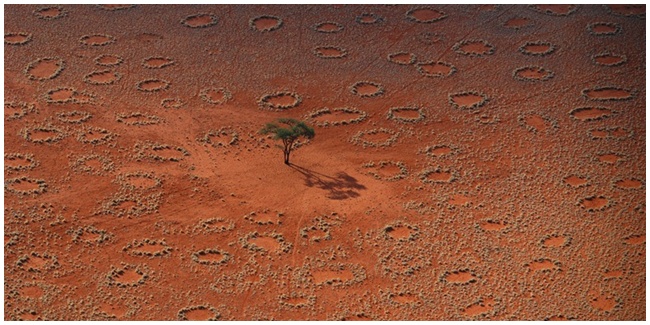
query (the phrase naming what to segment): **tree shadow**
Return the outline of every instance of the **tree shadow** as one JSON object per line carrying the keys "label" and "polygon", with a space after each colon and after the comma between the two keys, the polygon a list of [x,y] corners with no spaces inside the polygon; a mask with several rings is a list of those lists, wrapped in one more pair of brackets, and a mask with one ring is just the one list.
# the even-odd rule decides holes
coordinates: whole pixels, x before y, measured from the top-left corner
{"label": "tree shadow", "polygon": [[305,185],[309,187],[316,187],[328,191],[327,198],[335,200],[342,200],[350,198],[355,198],[360,196],[358,190],[366,190],[365,186],[361,184],[353,177],[344,172],[335,173],[337,174],[333,177],[293,164],[288,165],[305,176]]}

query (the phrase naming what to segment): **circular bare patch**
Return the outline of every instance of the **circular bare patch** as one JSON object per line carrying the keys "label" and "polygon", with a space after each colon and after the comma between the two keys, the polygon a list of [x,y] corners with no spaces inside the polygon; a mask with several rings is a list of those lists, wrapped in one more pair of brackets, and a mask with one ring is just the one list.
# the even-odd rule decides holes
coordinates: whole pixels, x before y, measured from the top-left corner
{"label": "circular bare patch", "polygon": [[281,306],[297,309],[303,308],[310,307],[314,305],[316,301],[316,296],[310,296],[303,294],[294,293],[290,295],[283,294],[279,296],[279,302]]}
{"label": "circular bare patch", "polygon": [[283,24],[283,20],[279,17],[267,15],[263,15],[261,16],[255,17],[249,20],[249,24],[250,28],[256,31],[263,32],[268,32],[276,30],[280,28]]}
{"label": "circular bare patch", "polygon": [[415,54],[407,52],[395,52],[397,53],[393,53],[389,54],[387,58],[389,62],[390,62],[402,65],[409,65],[415,63],[416,59],[416,58]]}
{"label": "circular bare patch", "polygon": [[192,255],[192,260],[197,263],[207,265],[223,265],[227,263],[231,259],[231,255],[227,252],[216,248],[209,248],[211,249],[206,249],[195,252]]}
{"label": "circular bare patch", "polygon": [[458,270],[450,271],[446,271],[440,276],[440,281],[447,284],[456,285],[468,285],[472,283],[477,283],[479,276],[475,274],[475,272],[468,269],[460,269]]}
{"label": "circular bare patch", "polygon": [[453,50],[459,54],[466,55],[472,57],[480,57],[493,54],[496,48],[491,44],[484,40],[464,40],[457,43],[453,46]]}
{"label": "circular bare patch", "polygon": [[158,257],[164,256],[170,254],[172,250],[172,247],[168,246],[164,240],[159,240],[145,239],[143,240],[134,240],[121,249],[123,252],[127,252],[131,255],[135,256]]}
{"label": "circular bare patch", "polygon": [[112,66],[116,66],[122,63],[124,60],[121,56],[112,54],[104,54],[95,58],[94,60],[97,65],[109,67]]}
{"label": "circular bare patch", "polygon": [[466,109],[470,110],[479,108],[483,106],[489,100],[488,96],[484,94],[477,91],[466,91],[462,92],[449,94],[448,99],[449,103],[455,108],[460,109]]}
{"label": "circular bare patch", "polygon": [[9,45],[22,45],[26,44],[31,41],[33,37],[31,33],[23,32],[17,32],[13,33],[5,33],[4,42]]}
{"label": "circular bare patch", "polygon": [[178,109],[182,108],[185,104],[180,98],[166,98],[161,101],[161,106],[166,109]]}
{"label": "circular bare patch", "polygon": [[218,18],[216,15],[209,13],[201,13],[197,14],[191,15],[181,20],[181,24],[187,27],[194,28],[204,28],[212,26],[218,24]]}
{"label": "circular bare patch", "polygon": [[450,183],[458,179],[457,172],[453,171],[449,169],[443,169],[439,167],[437,168],[429,168],[422,171],[419,175],[420,180],[424,183]]}
{"label": "circular bare patch", "polygon": [[554,234],[550,234],[544,236],[540,241],[540,246],[543,248],[560,248],[570,246],[572,239],[570,236],[564,235]]}
{"label": "circular bare patch", "polygon": [[198,228],[207,233],[219,233],[232,230],[236,227],[233,221],[227,221],[223,218],[209,218],[211,219],[206,219],[199,222]]}
{"label": "circular bare patch", "polygon": [[306,119],[321,127],[345,125],[359,123],[367,118],[368,113],[354,108],[345,107],[341,108],[336,108],[332,109],[326,108],[308,113]]}
{"label": "circular bare patch", "polygon": [[137,5],[131,4],[96,4],[95,6],[99,8],[100,9],[107,11],[116,11],[129,9],[134,7]]}
{"label": "circular bare patch", "polygon": [[159,144],[147,142],[142,143],[136,143],[135,148],[136,153],[137,151],[136,159],[150,159],[156,161],[170,161],[177,162],[183,160],[185,156],[190,156],[190,154],[186,149],[182,147],[165,144]]}
{"label": "circular bare patch", "polygon": [[506,21],[503,25],[504,27],[513,29],[518,30],[522,28],[531,26],[533,25],[530,19],[522,17],[515,17]]}
{"label": "circular bare patch", "polygon": [[380,23],[384,21],[385,20],[381,17],[373,13],[364,13],[354,19],[356,20],[355,21],[360,24],[367,25]]}
{"label": "circular bare patch", "polygon": [[143,60],[142,64],[145,68],[150,69],[159,69],[175,64],[175,62],[173,59],[166,57],[148,57],[144,59]]}
{"label": "circular bare patch", "polygon": [[419,234],[419,227],[416,225],[411,225],[401,221],[396,222],[388,225],[383,228],[383,232],[384,238],[391,240],[396,240],[402,242],[415,241]]}
{"label": "circular bare patch", "polygon": [[287,242],[281,234],[275,233],[270,233],[260,234],[257,232],[252,232],[241,238],[240,237],[240,242],[243,248],[245,248],[255,252],[272,253],[270,252],[283,253],[281,252],[287,253],[290,251],[293,245]]}
{"label": "circular bare patch", "polygon": [[219,105],[223,104],[231,99],[232,99],[232,93],[228,89],[224,88],[206,88],[201,90],[199,94],[200,98],[206,102],[211,103],[209,104]]}
{"label": "circular bare patch", "polygon": [[439,78],[451,76],[456,70],[456,69],[452,64],[440,61],[434,62],[436,61],[429,61],[427,62],[421,62],[416,64],[416,67],[419,73],[427,77],[434,77]]}
{"label": "circular bare patch", "polygon": [[10,121],[20,119],[26,115],[31,112],[35,112],[36,110],[34,104],[30,104],[23,102],[5,102],[4,109],[4,115],[6,121]]}
{"label": "circular bare patch", "polygon": [[185,320],[194,321],[214,321],[219,320],[220,316],[219,312],[214,308],[208,305],[200,305],[194,306],[186,307],[178,311],[178,319],[182,321],[187,321]]}
{"label": "circular bare patch", "polygon": [[53,143],[61,140],[67,136],[66,132],[58,128],[48,124],[49,125],[42,125],[31,127],[27,127],[21,130],[20,134],[21,134],[23,138],[30,142],[42,144],[43,143]]}
{"label": "circular bare patch", "polygon": [[61,18],[65,16],[66,16],[67,12],[63,7],[59,6],[50,6],[46,7],[41,7],[37,9],[33,12],[36,17],[40,19],[48,20],[52,20]]}
{"label": "circular bare patch", "polygon": [[60,87],[48,91],[45,95],[45,102],[53,104],[64,104],[68,103],[81,104],[85,104],[93,102],[95,99],[95,95],[85,92],[78,92],[75,88],[67,87]]}
{"label": "circular bare patch", "polygon": [[516,80],[523,81],[532,81],[530,82],[545,81],[551,79],[554,75],[554,73],[542,67],[538,66],[526,66],[518,68],[513,71],[513,76]]}
{"label": "circular bare patch", "polygon": [[334,46],[319,46],[313,49],[313,53],[318,57],[326,59],[336,59],[345,57],[349,53],[344,49],[340,47]]}
{"label": "circular bare patch", "polygon": [[40,254],[35,252],[31,252],[31,254],[23,256],[17,260],[16,265],[21,268],[31,272],[41,272],[55,269],[60,267],[57,257],[46,253]]}
{"label": "circular bare patch", "polygon": [[368,170],[366,173],[374,177],[375,179],[385,181],[397,181],[404,178],[408,176],[408,170],[405,164],[401,161],[380,161],[377,163],[371,161],[362,165],[363,168]]}
{"label": "circular bare patch", "polygon": [[439,145],[428,146],[421,150],[420,152],[425,154],[430,157],[435,158],[440,157],[444,157],[457,154],[461,151],[459,148],[453,145],[443,144],[437,144]]}
{"label": "circular bare patch", "polygon": [[112,43],[115,42],[115,37],[109,35],[101,34],[93,34],[89,35],[85,35],[80,38],[80,42],[85,45],[94,46],[104,46]]}
{"label": "circular bare patch", "polygon": [[71,162],[71,167],[75,172],[80,173],[87,173],[95,175],[101,175],[107,172],[113,171],[115,169],[114,164],[108,157],[102,156],[95,154],[90,154],[88,155],[84,155],[78,158]]}
{"label": "circular bare patch", "polygon": [[100,70],[98,71],[94,71],[84,76],[84,82],[93,85],[109,85],[113,84],[121,79],[122,75],[116,71],[108,70]]}
{"label": "circular bare patch", "polygon": [[44,180],[40,179],[34,179],[24,176],[16,178],[9,179],[5,179],[5,190],[12,193],[20,195],[36,195],[44,193],[47,189],[48,185]]}
{"label": "circular bare patch", "polygon": [[447,17],[447,14],[442,11],[435,9],[431,7],[420,7],[418,8],[414,8],[407,11],[406,16],[407,19],[418,23],[431,23],[442,20]]}
{"label": "circular bare patch", "polygon": [[423,108],[412,106],[414,107],[393,107],[389,109],[387,115],[387,119],[396,121],[402,123],[416,123],[425,119],[426,116]]}
{"label": "circular bare patch", "polygon": [[105,230],[101,230],[94,227],[90,225],[76,229],[71,229],[66,232],[72,236],[72,242],[77,243],[82,242],[88,244],[100,244],[106,242],[111,239],[112,235]]}
{"label": "circular bare patch", "polygon": [[134,287],[145,283],[145,281],[150,277],[146,271],[146,267],[142,267],[133,265],[126,265],[120,269],[114,269],[107,275],[108,285],[111,286],[116,286],[121,288]]}
{"label": "circular bare patch", "polygon": [[265,209],[260,211],[254,211],[247,214],[243,217],[245,221],[246,220],[252,223],[259,225],[270,225],[274,224],[278,225],[282,224],[282,220],[284,219],[284,213],[276,211],[272,212],[270,209]]}
{"label": "circular bare patch", "polygon": [[373,97],[378,97],[384,93],[384,87],[378,83],[370,81],[359,81],[350,86],[350,91],[355,95],[366,98]]}
{"label": "circular bare patch", "polygon": [[641,179],[639,178],[630,177],[626,178],[621,178],[614,180],[612,184],[615,188],[629,190],[636,190],[643,189],[645,186],[645,182]]}
{"label": "circular bare patch", "polygon": [[239,140],[239,135],[233,128],[225,127],[218,130],[211,130],[206,133],[203,137],[197,137],[197,141],[208,144],[216,148],[230,146],[237,144]]}
{"label": "circular bare patch", "polygon": [[158,177],[156,177],[153,173],[141,171],[136,171],[134,172],[130,172],[117,175],[116,182],[123,187],[130,190],[147,190],[158,187],[162,184],[162,180]]}
{"label": "circular bare patch", "polygon": [[55,57],[47,57],[45,58],[38,58],[37,60],[30,62],[24,70],[24,72],[30,80],[37,80],[42,81],[56,78],[63,70],[65,67],[65,62],[61,58]]}
{"label": "circular bare patch", "polygon": [[329,22],[324,22],[318,23],[312,26],[312,29],[317,32],[324,33],[336,33],[341,32],[344,28],[344,26],[338,23],[334,22],[331,22],[327,21]]}
{"label": "circular bare patch", "polygon": [[572,110],[569,113],[572,118],[579,121],[594,121],[599,120],[610,117],[616,114],[617,112],[611,109],[603,107],[580,107]]}
{"label": "circular bare patch", "polygon": [[604,5],[611,14],[629,17],[636,17],[644,19],[645,18],[646,6],[645,4],[611,4],[609,5]]}
{"label": "circular bare patch", "polygon": [[69,111],[67,112],[61,112],[56,114],[58,119],[63,122],[67,123],[76,124],[80,124],[87,121],[88,120],[93,116],[91,113],[83,111]]}
{"label": "circular bare patch", "polygon": [[151,78],[153,79],[146,79],[139,82],[138,82],[136,86],[137,90],[145,92],[156,92],[166,90],[170,87],[170,82],[162,79],[157,79]]}
{"label": "circular bare patch", "polygon": [[364,131],[360,131],[352,137],[350,141],[354,144],[358,145],[362,145],[364,148],[369,147],[387,147],[393,145],[397,140],[400,134],[400,133],[389,129],[383,128],[376,129],[368,130]]}
{"label": "circular bare patch", "polygon": [[627,58],[625,55],[613,53],[608,51],[596,54],[592,56],[592,62],[597,65],[606,66],[610,67],[619,66],[627,62]]}
{"label": "circular bare patch", "polygon": [[589,212],[601,211],[607,208],[612,206],[613,204],[612,200],[607,198],[603,196],[591,196],[586,198],[579,200],[580,201],[576,204]]}
{"label": "circular bare patch", "polygon": [[540,258],[532,261],[523,265],[529,269],[529,271],[547,273],[553,271],[562,271],[562,266],[560,262],[546,258]]}
{"label": "circular bare patch", "polygon": [[478,123],[487,125],[491,125],[496,124],[500,122],[500,119],[498,115],[494,114],[476,114],[475,119]]}
{"label": "circular bare patch", "polygon": [[4,167],[5,171],[23,171],[30,170],[36,167],[39,163],[37,162],[32,154],[10,153],[4,153]]}
{"label": "circular bare patch", "polygon": [[590,34],[598,36],[606,36],[615,35],[621,32],[622,28],[619,24],[610,22],[597,22],[588,24],[587,29]]}
{"label": "circular bare patch", "polygon": [[131,113],[120,113],[116,114],[116,121],[128,125],[138,125],[136,126],[153,125],[158,124],[164,120],[157,116],[139,112],[133,112]]}
{"label": "circular bare patch", "polygon": [[519,124],[528,130],[534,133],[543,132],[548,133],[559,128],[558,122],[554,119],[548,116],[533,111],[531,112],[525,112],[519,115],[518,118]]}
{"label": "circular bare patch", "polygon": [[261,108],[265,109],[278,110],[284,110],[296,107],[302,102],[302,97],[295,92],[283,91],[273,93],[264,95],[258,100],[258,104]]}
{"label": "circular bare patch", "polygon": [[545,14],[553,16],[567,16],[573,13],[578,9],[578,5],[566,4],[552,4],[542,5],[539,4],[535,5],[528,5],[533,10]]}
{"label": "circular bare patch", "polygon": [[534,42],[527,42],[522,45],[519,49],[520,52],[526,55],[537,56],[544,56],[549,55],[555,51],[556,46],[548,42],[540,41],[536,41]]}
{"label": "circular bare patch", "polygon": [[117,135],[105,129],[98,127],[85,127],[80,130],[77,136],[77,140],[84,143],[95,145],[103,144],[109,142],[114,139]]}
{"label": "circular bare patch", "polygon": [[596,87],[588,89],[584,89],[582,92],[583,97],[590,100],[601,101],[620,101],[629,100],[635,97],[636,91],[631,90],[618,87],[610,86],[605,86],[603,87]]}
{"label": "circular bare patch", "polygon": [[418,33],[415,38],[420,42],[426,45],[432,45],[437,43],[443,40],[443,34],[427,31],[423,31],[425,32]]}

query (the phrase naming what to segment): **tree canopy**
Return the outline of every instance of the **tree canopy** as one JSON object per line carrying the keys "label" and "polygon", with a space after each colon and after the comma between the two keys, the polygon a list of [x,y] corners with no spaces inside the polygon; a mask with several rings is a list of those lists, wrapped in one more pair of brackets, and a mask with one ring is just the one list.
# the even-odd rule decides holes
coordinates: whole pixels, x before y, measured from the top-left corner
{"label": "tree canopy", "polygon": [[272,123],[267,123],[260,131],[261,134],[273,134],[273,140],[281,140],[283,144],[282,148],[284,155],[284,163],[288,165],[290,164],[289,159],[295,141],[302,137],[309,139],[314,138],[315,132],[313,128],[308,125],[303,121],[299,121],[291,118],[281,118]]}

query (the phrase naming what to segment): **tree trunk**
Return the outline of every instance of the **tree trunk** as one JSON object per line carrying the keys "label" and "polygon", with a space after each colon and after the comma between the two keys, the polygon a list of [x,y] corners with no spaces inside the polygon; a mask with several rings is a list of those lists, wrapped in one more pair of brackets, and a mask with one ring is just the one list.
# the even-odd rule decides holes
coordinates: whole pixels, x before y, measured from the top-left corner
{"label": "tree trunk", "polygon": [[288,142],[290,143],[285,144],[284,153],[284,162],[286,165],[290,165],[289,160],[291,147],[292,143]]}

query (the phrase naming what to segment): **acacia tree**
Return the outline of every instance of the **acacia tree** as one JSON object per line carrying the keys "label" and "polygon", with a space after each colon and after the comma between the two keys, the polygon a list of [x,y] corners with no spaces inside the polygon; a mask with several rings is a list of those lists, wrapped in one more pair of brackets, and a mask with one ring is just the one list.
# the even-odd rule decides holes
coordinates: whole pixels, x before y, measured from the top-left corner
{"label": "acacia tree", "polygon": [[284,157],[284,163],[289,165],[289,158],[295,142],[298,138],[303,137],[310,139],[314,138],[315,134],[314,129],[306,124],[305,122],[289,118],[280,118],[274,123],[267,123],[260,131],[261,134],[274,134],[273,139],[278,140],[282,140],[283,146],[279,147],[283,149]]}

